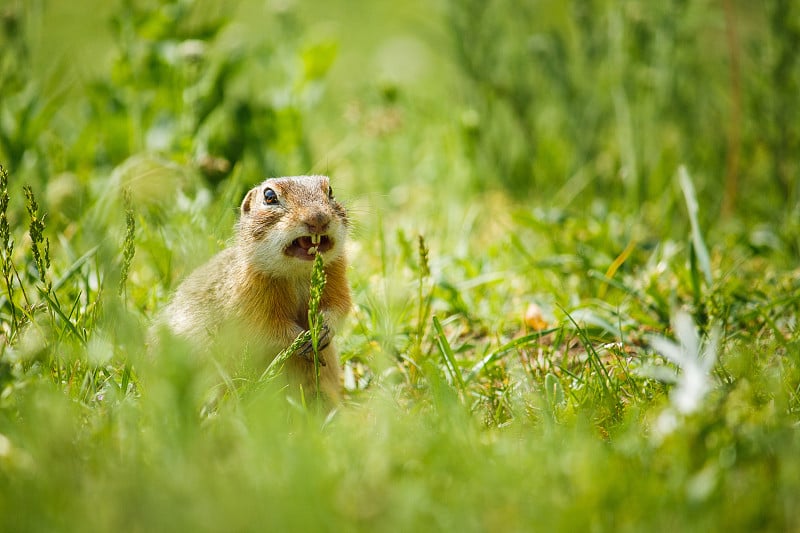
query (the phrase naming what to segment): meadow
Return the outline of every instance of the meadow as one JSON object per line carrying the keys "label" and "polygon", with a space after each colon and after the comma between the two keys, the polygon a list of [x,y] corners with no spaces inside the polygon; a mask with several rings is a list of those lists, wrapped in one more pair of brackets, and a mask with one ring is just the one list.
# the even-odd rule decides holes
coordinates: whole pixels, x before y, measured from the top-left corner
{"label": "meadow", "polygon": [[[393,3],[140,0],[59,2],[3,0],[0,11],[0,531],[796,531],[800,525],[800,138],[800,5],[790,0],[561,1],[463,0]],[[344,401],[331,412],[295,400],[272,372],[229,373],[179,341],[153,345],[149,329],[180,280],[227,244],[243,193],[268,176],[326,173],[354,222],[348,250],[354,309],[337,342],[344,371]]]}

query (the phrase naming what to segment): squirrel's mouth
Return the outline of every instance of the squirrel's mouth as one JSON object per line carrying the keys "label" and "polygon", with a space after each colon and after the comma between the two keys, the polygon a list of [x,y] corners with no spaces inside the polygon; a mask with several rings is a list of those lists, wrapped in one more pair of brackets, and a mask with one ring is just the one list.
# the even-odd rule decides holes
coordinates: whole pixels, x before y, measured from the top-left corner
{"label": "squirrel's mouth", "polygon": [[333,241],[328,235],[313,234],[299,237],[291,242],[286,248],[284,252],[286,255],[304,260],[313,260],[317,253],[324,253],[330,250],[333,246]]}

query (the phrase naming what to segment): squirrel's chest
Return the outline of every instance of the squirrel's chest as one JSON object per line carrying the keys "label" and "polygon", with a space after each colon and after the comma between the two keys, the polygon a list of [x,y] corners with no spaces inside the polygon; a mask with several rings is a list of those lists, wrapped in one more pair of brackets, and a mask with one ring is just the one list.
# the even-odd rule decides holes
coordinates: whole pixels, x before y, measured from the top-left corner
{"label": "squirrel's chest", "polygon": [[258,329],[267,332],[277,329],[283,329],[287,322],[298,325],[305,330],[308,326],[308,312],[309,288],[308,284],[296,283],[271,283],[258,286],[250,287],[240,293],[235,304],[238,309],[238,314]]}
{"label": "squirrel's chest", "polygon": [[304,329],[308,329],[308,314],[310,294],[310,285],[306,283],[300,283],[293,287],[293,297],[291,300],[290,308],[293,312],[295,322]]}

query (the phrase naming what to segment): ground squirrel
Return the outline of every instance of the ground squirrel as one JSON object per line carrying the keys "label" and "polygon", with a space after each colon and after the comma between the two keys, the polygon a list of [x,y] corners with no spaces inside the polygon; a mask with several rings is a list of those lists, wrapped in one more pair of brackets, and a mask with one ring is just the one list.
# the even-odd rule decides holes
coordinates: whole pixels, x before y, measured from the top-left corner
{"label": "ground squirrel", "polygon": [[[308,307],[311,270],[316,253],[322,254],[327,279],[320,304],[325,326],[322,340],[320,387],[323,393],[333,400],[339,397],[340,386],[338,358],[330,341],[351,307],[350,291],[346,278],[345,240],[349,224],[345,209],[334,197],[328,178],[324,176],[300,176],[268,179],[248,192],[243,199],[232,245],[220,252],[181,283],[162,316],[172,332],[201,346],[219,343],[227,350],[247,350],[250,359],[265,368],[278,352],[288,347],[297,336],[308,328]],[[307,345],[305,357],[296,354],[286,363],[290,379],[301,384],[307,393],[315,389],[314,365]]]}

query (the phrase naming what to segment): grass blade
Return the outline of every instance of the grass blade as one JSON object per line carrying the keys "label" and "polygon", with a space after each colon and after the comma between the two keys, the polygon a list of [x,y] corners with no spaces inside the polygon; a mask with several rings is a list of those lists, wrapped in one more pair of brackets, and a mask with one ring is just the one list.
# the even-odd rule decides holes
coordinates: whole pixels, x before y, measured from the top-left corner
{"label": "grass blade", "polygon": [[469,382],[476,377],[481,370],[489,364],[501,358],[514,349],[538,340],[545,335],[556,331],[560,328],[550,328],[517,338],[503,345],[496,350],[490,353],[473,366],[469,373],[465,378],[465,382]]}
{"label": "grass blade", "polygon": [[59,279],[54,282],[52,289],[53,292],[58,291],[84,264],[96,254],[99,249],[99,245],[92,248],[74,262],[64,273]]}
{"label": "grass blade", "polygon": [[703,273],[707,286],[712,285],[712,279],[710,259],[708,251],[700,230],[698,219],[699,206],[693,184],[686,168],[683,165],[679,167],[679,182],[684,194],[691,227],[691,235],[693,248],[696,255],[696,259]]}
{"label": "grass blade", "polygon": [[259,379],[260,382],[269,382],[276,378],[280,373],[286,361],[297,352],[300,347],[311,339],[311,332],[307,330],[296,337],[296,338],[289,347],[280,352],[272,361],[266,369],[261,375]]}
{"label": "grass blade", "polygon": [[48,291],[40,287],[39,289],[41,296],[47,300],[52,310],[64,321],[65,325],[78,339],[85,348],[87,345],[87,341],[84,334],[82,334],[70,319],[62,310],[58,302],[55,301],[48,292]]}
{"label": "grass blade", "polygon": [[566,309],[559,305],[559,307],[565,314],[570,321],[574,326],[581,342],[587,353],[590,364],[601,377],[599,380],[603,390],[606,394],[610,393],[609,384],[612,382],[608,371],[603,364],[597,352],[594,348],[589,338],[584,329],[580,327],[573,317]]}
{"label": "grass blade", "polygon": [[463,393],[465,389],[465,381],[456,363],[454,354],[444,332],[438,317],[433,316],[433,322],[436,333],[436,342],[445,361],[446,366],[454,382],[458,387],[460,392]]}

